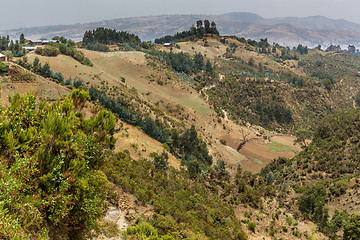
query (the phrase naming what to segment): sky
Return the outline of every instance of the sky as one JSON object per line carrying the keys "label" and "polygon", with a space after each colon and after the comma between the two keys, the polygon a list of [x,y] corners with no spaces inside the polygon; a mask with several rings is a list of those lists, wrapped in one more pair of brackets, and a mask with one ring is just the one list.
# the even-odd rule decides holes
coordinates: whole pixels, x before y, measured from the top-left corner
{"label": "sky", "polygon": [[57,0],[0,0],[0,30],[5,30],[24,27],[68,24],[93,22],[117,18],[174,14],[219,14],[231,12],[247,12],[256,13],[266,18],[275,17],[305,17],[309,16],[320,15],[335,19],[344,19],[355,22],[360,24],[360,14],[357,13],[360,6],[360,0],[249,0],[183,0],[179,1],[163,0]]}

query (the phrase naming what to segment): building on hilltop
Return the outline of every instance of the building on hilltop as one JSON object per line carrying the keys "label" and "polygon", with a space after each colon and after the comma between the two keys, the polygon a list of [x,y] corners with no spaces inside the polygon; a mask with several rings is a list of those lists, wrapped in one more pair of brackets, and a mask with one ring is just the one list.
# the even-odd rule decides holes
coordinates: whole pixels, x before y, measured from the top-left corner
{"label": "building on hilltop", "polygon": [[162,46],[167,47],[172,47],[173,46],[172,43],[164,43],[164,45]]}
{"label": "building on hilltop", "polygon": [[55,43],[59,43],[59,40],[30,40],[29,39],[28,44],[32,46],[47,45],[50,43],[54,42]]}
{"label": "building on hilltop", "polygon": [[33,51],[37,49],[37,47],[35,46],[29,46],[31,47],[27,46],[26,46],[22,47],[22,48],[28,51]]}
{"label": "building on hilltop", "polygon": [[0,62],[8,61],[8,57],[7,56],[0,53]]}

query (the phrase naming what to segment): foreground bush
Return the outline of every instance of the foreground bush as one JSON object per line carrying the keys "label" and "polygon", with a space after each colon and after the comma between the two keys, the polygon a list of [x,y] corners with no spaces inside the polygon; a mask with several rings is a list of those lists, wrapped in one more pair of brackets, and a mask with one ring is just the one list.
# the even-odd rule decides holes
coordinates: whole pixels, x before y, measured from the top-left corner
{"label": "foreground bush", "polygon": [[73,99],[70,95],[62,101],[51,103],[43,102],[36,104],[34,95],[14,95],[10,100],[11,106],[1,109],[0,122],[0,153],[2,157],[0,163],[0,239],[28,239],[32,238],[73,239],[87,235],[95,227],[97,219],[103,215],[107,207],[106,196],[106,177],[99,169],[103,162],[107,149],[113,147],[115,140],[112,135],[114,133],[115,121],[114,116],[106,111],[100,111],[97,116],[86,120],[82,119],[81,114],[74,111]]}

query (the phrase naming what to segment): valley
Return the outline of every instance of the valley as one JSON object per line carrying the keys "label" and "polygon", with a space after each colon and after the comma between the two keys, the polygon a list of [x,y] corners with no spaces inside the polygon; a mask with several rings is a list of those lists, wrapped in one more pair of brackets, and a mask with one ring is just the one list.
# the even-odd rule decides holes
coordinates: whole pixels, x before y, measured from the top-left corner
{"label": "valley", "polygon": [[[173,47],[166,47],[158,38],[159,44],[142,42],[132,35],[103,28],[87,32],[89,43],[74,43],[64,37],[60,43],[51,43],[23,56],[14,50],[9,63],[1,63],[1,96],[0,141],[1,165],[0,224],[13,223],[0,230],[0,238],[72,239],[72,233],[80,238],[115,239],[258,239],[351,239],[358,217],[358,184],[359,178],[358,155],[358,107],[360,103],[360,59],[358,55],[343,51],[325,51],[300,45],[293,48],[269,44],[268,39],[254,40],[217,34],[213,27],[202,27],[198,21],[198,26],[173,37]],[[108,38],[106,45],[101,38]],[[20,215],[25,221],[16,220]]]}

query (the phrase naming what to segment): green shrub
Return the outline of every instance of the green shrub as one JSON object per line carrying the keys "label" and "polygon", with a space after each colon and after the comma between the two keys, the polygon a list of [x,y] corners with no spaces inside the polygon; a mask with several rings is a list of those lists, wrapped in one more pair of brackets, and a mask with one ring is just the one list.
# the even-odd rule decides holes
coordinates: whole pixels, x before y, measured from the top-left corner
{"label": "green shrub", "polygon": [[248,224],[247,228],[254,233],[255,233],[256,224],[253,222],[248,222]]}
{"label": "green shrub", "polygon": [[[107,206],[106,198],[108,189],[105,175],[99,169],[104,160],[106,150],[112,147],[115,139],[111,136],[114,132],[115,120],[112,114],[106,111],[100,111],[97,116],[86,120],[79,118],[74,111],[73,99],[75,95],[66,97],[63,101],[57,101],[53,103],[43,102],[36,104],[34,95],[22,95],[16,94],[8,99],[11,104],[0,117],[0,153],[2,157],[0,166],[5,165],[7,170],[0,169],[0,214],[5,212],[6,218],[11,219],[14,227],[18,225],[22,228],[26,239],[40,237],[46,229],[50,238],[58,237],[59,234],[66,234],[62,238],[87,236],[96,225],[96,220],[104,214]],[[33,236],[28,238],[27,234]],[[45,230],[41,229],[42,225]]]}
{"label": "green shrub", "polygon": [[4,62],[0,62],[0,74],[1,72],[5,73],[9,71],[9,64]]}
{"label": "green shrub", "polygon": [[38,54],[42,55],[43,56],[56,56],[60,54],[60,51],[56,46],[48,45],[43,48],[37,48],[35,52]]}

